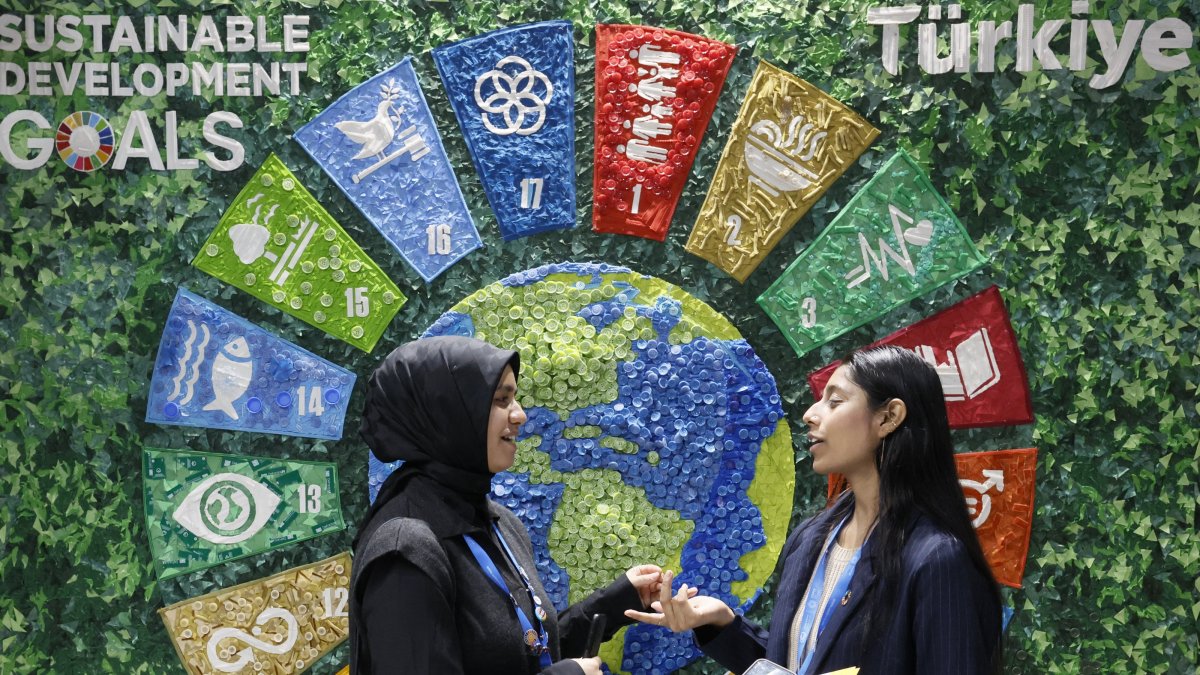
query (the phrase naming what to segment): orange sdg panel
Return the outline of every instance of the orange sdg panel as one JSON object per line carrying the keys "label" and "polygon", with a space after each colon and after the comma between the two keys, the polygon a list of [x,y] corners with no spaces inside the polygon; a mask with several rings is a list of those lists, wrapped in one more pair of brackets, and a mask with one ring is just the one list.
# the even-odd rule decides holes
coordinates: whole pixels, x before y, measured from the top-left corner
{"label": "orange sdg panel", "polygon": [[1033,448],[957,454],[955,458],[958,472],[972,521],[997,582],[1020,589],[1028,552],[1034,505],[1036,477],[1037,450]]}

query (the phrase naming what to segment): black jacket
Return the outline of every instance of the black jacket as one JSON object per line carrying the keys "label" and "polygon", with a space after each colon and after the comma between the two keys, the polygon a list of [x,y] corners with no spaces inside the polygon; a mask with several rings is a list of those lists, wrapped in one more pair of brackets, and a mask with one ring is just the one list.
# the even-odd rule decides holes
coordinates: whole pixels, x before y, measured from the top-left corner
{"label": "black jacket", "polygon": [[[438,538],[423,520],[392,515],[385,508],[368,524],[356,553],[352,582],[350,632],[352,673],[402,673],[406,675],[525,675],[539,672],[538,659],[530,655],[521,639],[521,629],[510,601],[483,573],[460,534]],[[556,615],[537,575],[530,540],[522,523],[504,507],[489,501],[490,513],[548,609],[547,628],[554,665],[543,673],[558,675],[582,673],[576,664],[559,660],[581,656],[593,613],[607,615],[606,639],[630,621],[623,616],[624,609],[641,609],[641,602],[632,584],[622,575],[616,582]],[[528,617],[534,617],[533,608],[522,583],[490,533],[479,530],[472,533],[496,564]]]}

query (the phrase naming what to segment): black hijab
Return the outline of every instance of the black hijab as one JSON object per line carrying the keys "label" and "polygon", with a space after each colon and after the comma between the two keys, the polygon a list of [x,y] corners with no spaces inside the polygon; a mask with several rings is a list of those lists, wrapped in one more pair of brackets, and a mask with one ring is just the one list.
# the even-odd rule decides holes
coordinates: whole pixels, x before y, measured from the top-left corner
{"label": "black hijab", "polygon": [[364,520],[364,528],[386,506],[392,516],[416,517],[427,522],[438,537],[452,536],[486,526],[489,518],[486,499],[493,474],[488,470],[487,432],[493,397],[506,366],[512,366],[515,375],[519,370],[519,354],[472,338],[452,336],[421,339],[401,346],[391,352],[369,378],[360,434],[380,462],[404,460],[404,464],[386,480]]}

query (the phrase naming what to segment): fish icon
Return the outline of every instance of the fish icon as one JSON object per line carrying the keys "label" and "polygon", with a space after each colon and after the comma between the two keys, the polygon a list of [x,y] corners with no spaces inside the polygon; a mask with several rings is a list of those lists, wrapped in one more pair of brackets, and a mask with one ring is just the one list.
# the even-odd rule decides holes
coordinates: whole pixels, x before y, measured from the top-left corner
{"label": "fish icon", "polygon": [[238,420],[239,416],[232,404],[248,390],[253,376],[253,364],[248,344],[244,337],[239,336],[224,345],[214,360],[211,370],[210,380],[212,384],[214,399],[202,408],[206,411],[219,410],[234,420]]}

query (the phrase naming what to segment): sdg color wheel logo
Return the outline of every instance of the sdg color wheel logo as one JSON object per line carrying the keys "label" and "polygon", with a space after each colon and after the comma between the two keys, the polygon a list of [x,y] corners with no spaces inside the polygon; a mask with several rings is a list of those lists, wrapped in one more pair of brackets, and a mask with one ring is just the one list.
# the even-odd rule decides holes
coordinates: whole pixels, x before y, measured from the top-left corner
{"label": "sdg color wheel logo", "polygon": [[[677,579],[744,611],[751,606],[774,568],[790,517],[795,475],[791,439],[773,376],[732,324],[713,309],[676,286],[622,267],[603,264],[561,263],[520,272],[480,289],[447,311],[425,334],[472,336],[521,353],[520,400],[529,418],[519,437],[516,464],[493,479],[492,496],[522,519],[530,533],[541,578],[554,605],[561,609],[606,585],[636,563],[655,562],[677,572]],[[624,629],[600,651],[612,671],[644,675],[674,671],[700,657],[689,634],[673,634],[659,627],[639,625]],[[394,467],[371,459],[370,484],[375,491]]]}
{"label": "sdg color wheel logo", "polygon": [[104,166],[110,159],[114,151],[115,135],[108,121],[101,115],[88,111],[80,111],[72,114],[63,120],[58,127],[55,144],[59,156],[68,167],[81,172],[91,172]]}

